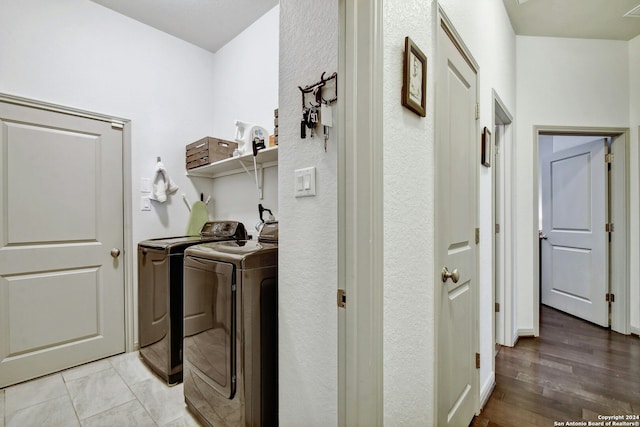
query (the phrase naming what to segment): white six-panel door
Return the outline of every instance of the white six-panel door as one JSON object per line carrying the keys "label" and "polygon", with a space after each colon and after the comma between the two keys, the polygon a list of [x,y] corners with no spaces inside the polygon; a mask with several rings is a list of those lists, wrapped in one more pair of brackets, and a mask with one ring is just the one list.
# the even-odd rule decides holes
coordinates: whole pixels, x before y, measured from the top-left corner
{"label": "white six-panel door", "polygon": [[605,229],[608,216],[608,201],[606,180],[605,141],[600,140],[550,154],[541,159],[542,202],[543,212],[543,238],[541,246],[542,278],[542,303],[603,326],[609,326],[608,304],[604,298],[608,290],[608,235]]}
{"label": "white six-panel door", "polygon": [[123,244],[122,130],[112,127],[112,123],[0,101],[0,387],[15,383],[124,351],[124,267]]}

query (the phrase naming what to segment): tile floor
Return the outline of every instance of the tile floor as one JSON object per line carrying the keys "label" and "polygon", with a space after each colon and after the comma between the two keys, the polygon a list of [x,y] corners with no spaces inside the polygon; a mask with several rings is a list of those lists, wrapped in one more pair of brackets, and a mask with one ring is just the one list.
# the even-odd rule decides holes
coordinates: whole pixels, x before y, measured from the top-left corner
{"label": "tile floor", "polygon": [[169,387],[149,370],[140,360],[137,352],[115,356],[0,390],[0,427],[19,427],[42,426],[62,427],[73,426],[104,427],[121,426],[194,427],[201,426],[185,408],[182,384]]}

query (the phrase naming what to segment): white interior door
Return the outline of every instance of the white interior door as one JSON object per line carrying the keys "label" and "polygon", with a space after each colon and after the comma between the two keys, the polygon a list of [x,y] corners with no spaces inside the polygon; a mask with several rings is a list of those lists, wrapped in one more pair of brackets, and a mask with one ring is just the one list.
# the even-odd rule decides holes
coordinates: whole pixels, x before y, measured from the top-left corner
{"label": "white interior door", "polygon": [[[437,116],[436,133],[436,201],[436,264],[437,360],[436,364],[437,384],[437,426],[468,426],[474,415],[478,405],[478,376],[475,359],[478,346],[477,312],[478,302],[476,227],[477,221],[477,128],[475,116],[476,100],[476,74],[447,33],[441,27],[438,42],[436,100]],[[453,277],[447,278],[440,275],[445,267]]]}
{"label": "white interior door", "polygon": [[123,248],[122,130],[112,128],[111,123],[48,110],[0,102],[0,311],[0,387],[15,383],[124,351],[124,258],[119,253]]}
{"label": "white interior door", "polygon": [[543,238],[541,248],[542,276],[542,303],[603,326],[609,326],[608,305],[605,299],[608,289],[608,234],[605,230],[608,216],[607,176],[605,158],[606,142],[600,140],[568,149],[550,153],[541,157],[541,173],[543,220]]}

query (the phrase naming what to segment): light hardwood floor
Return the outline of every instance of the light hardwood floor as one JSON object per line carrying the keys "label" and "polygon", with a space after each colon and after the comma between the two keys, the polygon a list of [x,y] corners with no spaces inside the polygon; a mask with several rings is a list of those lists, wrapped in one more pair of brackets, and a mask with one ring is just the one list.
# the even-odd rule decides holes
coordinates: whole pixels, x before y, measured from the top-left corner
{"label": "light hardwood floor", "polygon": [[[496,358],[496,387],[483,411],[472,421],[471,426],[503,427],[516,426],[554,426],[554,422],[581,421],[606,421],[599,416],[619,416],[633,418],[640,415],[640,339],[636,336],[625,336],[576,318],[551,308],[543,306],[541,310],[540,338],[519,339],[515,347],[501,347]],[[630,420],[640,426],[640,419]]]}

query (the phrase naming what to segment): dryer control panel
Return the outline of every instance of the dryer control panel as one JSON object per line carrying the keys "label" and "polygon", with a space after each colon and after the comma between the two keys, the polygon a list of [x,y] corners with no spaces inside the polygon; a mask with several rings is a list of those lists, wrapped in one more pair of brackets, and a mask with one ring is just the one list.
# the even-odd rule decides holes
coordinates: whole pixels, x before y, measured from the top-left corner
{"label": "dryer control panel", "polygon": [[238,240],[245,240],[247,237],[246,229],[242,223],[235,221],[209,221],[204,224],[200,233],[201,237],[215,237],[234,238]]}

